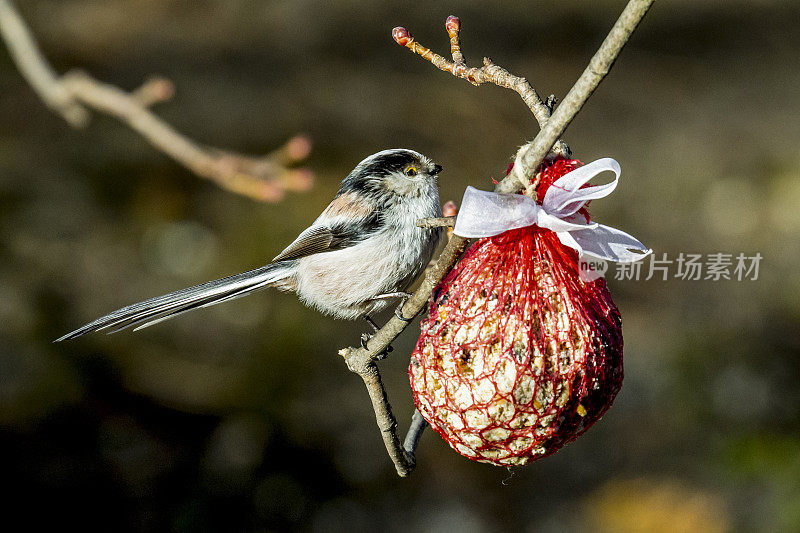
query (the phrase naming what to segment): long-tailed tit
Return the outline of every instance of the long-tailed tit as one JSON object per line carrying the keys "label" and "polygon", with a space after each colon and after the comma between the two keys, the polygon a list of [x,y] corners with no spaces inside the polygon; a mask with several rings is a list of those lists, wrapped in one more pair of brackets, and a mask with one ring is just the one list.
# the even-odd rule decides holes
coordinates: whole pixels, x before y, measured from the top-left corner
{"label": "long-tailed tit", "polygon": [[61,337],[58,341],[74,338],[90,332],[110,328],[112,332],[133,326],[139,329],[173,317],[187,311],[243,296],[267,287],[296,292],[303,303],[338,318],[354,319],[385,308],[393,297],[399,297],[424,270],[431,259],[442,233],[442,228],[424,229],[416,226],[417,219],[441,216],[436,176],[442,168],[414,150],[392,149],[371,155],[358,164],[346,178],[334,199],[310,227],[268,264],[256,269],[174,292],[119,309]]}

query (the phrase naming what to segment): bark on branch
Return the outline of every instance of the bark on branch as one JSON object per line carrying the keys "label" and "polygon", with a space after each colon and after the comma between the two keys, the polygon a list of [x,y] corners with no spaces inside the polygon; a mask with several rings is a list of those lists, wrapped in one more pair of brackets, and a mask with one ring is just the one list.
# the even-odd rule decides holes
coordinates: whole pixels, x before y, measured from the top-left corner
{"label": "bark on branch", "polygon": [[201,177],[212,181],[225,189],[257,200],[271,202],[280,200],[287,191],[307,191],[313,183],[313,174],[308,168],[289,168],[307,157],[311,149],[310,140],[303,136],[294,137],[281,147],[265,156],[254,157],[229,151],[204,146],[183,135],[150,111],[149,106],[168,100],[174,92],[171,82],[162,78],[152,79],[131,93],[101,82],[82,72],[75,70],[60,77],[49,64],[41,52],[31,32],[10,0],[0,0],[0,33],[18,69],[45,104],[59,114],[73,127],[80,128],[88,125],[91,110],[114,116],[146,139],[149,143]]}

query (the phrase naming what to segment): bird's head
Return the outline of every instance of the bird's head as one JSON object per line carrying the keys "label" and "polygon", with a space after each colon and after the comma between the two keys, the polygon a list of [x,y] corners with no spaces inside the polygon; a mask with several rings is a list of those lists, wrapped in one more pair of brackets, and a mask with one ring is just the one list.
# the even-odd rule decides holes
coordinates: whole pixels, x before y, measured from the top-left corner
{"label": "bird's head", "polygon": [[416,151],[405,149],[391,149],[379,152],[368,157],[359,163],[343,181],[342,190],[370,194],[391,194],[401,196],[414,196],[428,193],[430,189],[436,187],[436,176],[441,171],[442,167]]}

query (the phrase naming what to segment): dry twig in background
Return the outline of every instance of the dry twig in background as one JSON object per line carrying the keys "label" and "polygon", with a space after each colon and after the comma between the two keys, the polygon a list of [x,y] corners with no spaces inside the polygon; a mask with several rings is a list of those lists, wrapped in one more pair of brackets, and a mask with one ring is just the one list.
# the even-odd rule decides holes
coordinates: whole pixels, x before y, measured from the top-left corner
{"label": "dry twig in background", "polygon": [[[581,76],[572,87],[564,101],[546,121],[538,135],[518,151],[512,172],[497,185],[496,192],[515,193],[524,188],[554,144],[606,75],[631,35],[655,0],[630,0],[617,21]],[[391,410],[376,362],[389,345],[409,324],[405,321],[393,316],[392,319],[369,340],[369,349],[351,347],[340,350],[350,370],[358,374],[365,382],[388,453],[401,477],[409,476],[415,465],[415,451],[419,436],[425,425],[419,422],[416,412],[404,447],[400,442],[396,430],[396,421]],[[433,290],[455,264],[468,243],[467,239],[453,235],[432,268],[428,269],[421,285],[402,308],[404,317],[414,318],[425,306]],[[452,64],[447,60],[418,45],[412,49],[442,69],[469,80],[470,69],[462,70],[463,60],[458,43],[457,34],[460,24],[452,22],[456,17],[449,17],[446,26],[451,37]],[[399,42],[397,27],[393,34],[400,44],[411,47],[408,42]]]}
{"label": "dry twig in background", "polygon": [[293,137],[283,146],[264,156],[256,157],[203,146],[180,133],[147,109],[153,105],[170,99],[175,91],[170,81],[160,78],[149,80],[140,88],[130,93],[96,80],[86,73],[74,71],[59,77],[43,56],[26,24],[10,0],[0,0],[0,33],[17,67],[34,90],[49,107],[58,113],[73,127],[80,128],[89,124],[90,109],[116,117],[145,138],[151,145],[165,153],[199,176],[211,180],[224,189],[261,201],[273,202],[281,199],[286,191],[307,191],[313,183],[313,174],[308,168],[288,168],[307,157],[311,148],[310,140],[303,136]]}

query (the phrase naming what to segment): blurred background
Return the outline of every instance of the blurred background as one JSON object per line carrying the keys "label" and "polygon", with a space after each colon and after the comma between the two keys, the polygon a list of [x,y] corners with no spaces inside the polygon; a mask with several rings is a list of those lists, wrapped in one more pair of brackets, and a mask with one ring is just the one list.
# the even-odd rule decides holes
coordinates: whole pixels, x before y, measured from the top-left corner
{"label": "blurred background", "polygon": [[[314,188],[269,205],[233,195],[195,177],[114,119],[96,114],[87,129],[74,130],[41,103],[0,47],[0,468],[6,490],[2,529],[23,518],[27,530],[54,523],[111,531],[327,531],[376,529],[388,531],[800,531],[800,271],[796,234],[800,229],[800,33],[797,1],[657,1],[608,77],[564,137],[584,162],[611,155],[624,169],[620,186],[610,198],[592,205],[596,219],[634,234],[659,254],[762,253],[759,278],[745,281],[608,280],[624,319],[626,380],[612,410],[587,434],[553,456],[512,472],[457,456],[433,431],[423,436],[413,477],[399,480],[386,454],[362,382],[347,370],[336,350],[356,343],[364,325],[331,320],[272,290],[191,314],[137,333],[97,334],[57,345],[51,340],[121,305],[261,265],[291,241],[325,206],[348,171],[366,155],[391,146],[418,149],[442,164],[441,199],[459,200],[466,184],[487,188],[503,173],[518,145],[536,135],[536,122],[515,93],[488,85],[477,88],[441,72],[391,41],[391,28],[403,24],[424,44],[443,54],[449,44],[442,24],[450,13],[462,17],[464,53],[472,65],[484,55],[531,81],[540,94],[564,96],[621,11],[625,1],[291,2],[244,0],[20,0],[16,3],[56,70],[85,69],[101,80],[132,90],[154,72],[175,81],[177,95],[154,112],[203,144],[262,154],[300,131],[313,139]],[[406,368],[417,330],[412,325],[380,367],[403,432],[412,412]]]}

